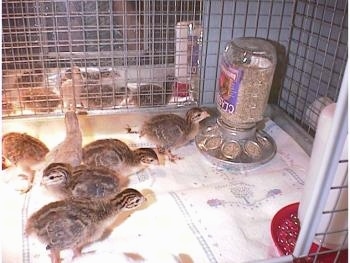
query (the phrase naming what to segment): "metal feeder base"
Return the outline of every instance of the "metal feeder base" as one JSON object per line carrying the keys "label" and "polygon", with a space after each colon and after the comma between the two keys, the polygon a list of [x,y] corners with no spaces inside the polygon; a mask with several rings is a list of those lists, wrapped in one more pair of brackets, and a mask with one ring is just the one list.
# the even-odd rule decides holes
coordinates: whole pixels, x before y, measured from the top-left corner
{"label": "metal feeder base", "polygon": [[269,161],[276,155],[276,145],[272,137],[262,130],[258,130],[254,127],[250,129],[242,130],[235,129],[226,125],[218,118],[216,125],[205,127],[195,138],[195,142],[201,153],[216,165],[242,171],[256,169]]}

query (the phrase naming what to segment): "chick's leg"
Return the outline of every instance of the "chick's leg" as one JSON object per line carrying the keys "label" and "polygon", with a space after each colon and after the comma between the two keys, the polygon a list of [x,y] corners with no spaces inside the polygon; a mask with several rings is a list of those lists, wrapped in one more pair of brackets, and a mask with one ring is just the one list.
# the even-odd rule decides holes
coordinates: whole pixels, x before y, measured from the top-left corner
{"label": "chick's leg", "polygon": [[174,162],[177,160],[182,159],[182,158],[176,155],[172,154],[170,149],[166,149],[165,147],[161,146],[158,145],[157,147],[157,151],[159,154],[166,155],[168,157],[169,161]]}
{"label": "chick's leg", "polygon": [[162,155],[166,154],[166,151],[164,147],[157,145],[157,147],[156,148],[159,154],[164,154]]}
{"label": "chick's leg", "polygon": [[82,252],[81,253],[82,249],[82,246],[77,246],[79,247],[75,247],[71,250],[73,250],[73,258],[75,258],[81,256]]}
{"label": "chick's leg", "polygon": [[50,255],[51,261],[51,263],[61,263],[60,252],[60,251],[53,249],[49,250],[51,251]]}
{"label": "chick's leg", "polygon": [[169,161],[174,162],[177,160],[180,160],[184,158],[182,157],[181,157],[172,153],[170,149],[167,149],[165,152],[165,153],[168,157]]}

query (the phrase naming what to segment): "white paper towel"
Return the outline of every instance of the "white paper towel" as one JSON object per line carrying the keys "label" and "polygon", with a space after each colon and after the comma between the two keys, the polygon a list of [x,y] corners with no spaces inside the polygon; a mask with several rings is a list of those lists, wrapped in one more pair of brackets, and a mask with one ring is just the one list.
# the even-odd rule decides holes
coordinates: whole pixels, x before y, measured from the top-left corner
{"label": "white paper towel", "polygon": [[[313,194],[314,182],[318,180],[319,170],[321,166],[322,157],[324,153],[329,134],[332,126],[332,121],[335,113],[336,103],[332,103],[324,108],[320,114],[317,126],[307,177],[306,176],[304,191],[300,202],[298,214],[299,219],[302,225],[305,214],[309,207],[310,200]],[[347,188],[338,188],[346,182],[347,178],[348,152],[347,139],[340,160],[326,204],[324,211],[344,210],[348,208],[347,198],[348,194]],[[323,214],[318,228],[316,232],[317,233],[335,232],[347,229],[348,221],[347,210],[339,212]],[[347,233],[345,232],[339,232],[322,236],[324,235],[317,236],[314,242],[320,244],[324,247],[332,249],[339,248],[343,243]],[[347,247],[347,241],[343,247],[343,248]]]}

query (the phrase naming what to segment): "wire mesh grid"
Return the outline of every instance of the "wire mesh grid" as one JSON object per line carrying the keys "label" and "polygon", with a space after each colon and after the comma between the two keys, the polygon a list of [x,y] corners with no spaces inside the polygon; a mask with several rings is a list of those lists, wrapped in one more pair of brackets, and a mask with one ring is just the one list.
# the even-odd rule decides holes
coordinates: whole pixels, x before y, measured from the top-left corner
{"label": "wire mesh grid", "polygon": [[[193,64],[193,69],[198,67],[199,46],[201,39],[201,31],[193,31],[197,34],[192,36],[193,25],[201,23],[202,7],[201,1],[132,1],[120,0],[98,1],[94,0],[80,1],[9,1],[3,1],[3,110],[4,116],[20,116],[64,111],[67,107],[79,107],[83,110],[120,109],[134,107],[157,107],[167,105],[195,104],[198,100],[198,85],[187,83],[181,85],[175,84],[175,77],[192,78],[197,72],[187,72],[188,60]],[[185,57],[185,61],[181,60],[177,62],[183,76],[176,75],[174,64],[177,56]],[[182,29],[176,25],[181,21],[188,22]],[[178,31],[183,34],[175,40]]]}
{"label": "wire mesh grid", "polygon": [[336,102],[347,58],[347,1],[337,1],[328,3],[322,1],[310,2],[298,1],[294,8],[293,26],[291,32],[288,51],[288,65],[285,77],[285,80],[279,101],[279,105],[292,115],[296,120],[302,120],[303,124],[307,124],[309,129],[315,129],[316,123],[310,116],[317,113],[320,109],[317,104],[312,105],[317,98],[320,105],[325,106],[330,100]]}
{"label": "wire mesh grid", "polygon": [[[276,47],[278,59],[269,101],[279,106],[311,134],[315,132],[318,115],[323,107],[337,100],[347,60],[347,0],[327,1],[322,0],[312,1],[278,1],[262,0],[258,1],[228,0],[195,1],[183,0],[152,1],[142,0],[110,0],[106,1],[88,0],[83,1],[71,0],[8,0],[2,2],[3,42],[3,75],[2,108],[3,118],[63,113],[66,108],[75,107],[83,111],[137,109],[142,109],[200,104],[215,106],[220,57],[228,41],[234,38],[245,36],[259,37],[270,40]],[[347,191],[347,168],[345,179],[339,185],[333,186],[330,191]],[[340,160],[340,165],[347,165],[347,160]],[[334,210],[323,213],[334,214]],[[326,233],[316,233],[320,237]]]}

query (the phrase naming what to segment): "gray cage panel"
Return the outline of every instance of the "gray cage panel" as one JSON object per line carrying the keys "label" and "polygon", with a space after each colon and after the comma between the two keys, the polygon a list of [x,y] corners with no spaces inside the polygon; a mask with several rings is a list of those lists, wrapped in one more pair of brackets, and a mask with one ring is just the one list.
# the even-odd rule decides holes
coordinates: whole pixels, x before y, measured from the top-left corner
{"label": "gray cage panel", "polygon": [[[283,87],[280,96],[279,105],[297,120],[301,120],[303,124],[311,124],[304,120],[307,119],[307,109],[317,98],[327,97],[336,102],[347,58],[347,1],[321,1],[311,2],[297,1],[295,7],[288,52],[288,64]],[[315,128],[314,124],[308,127]]]}

